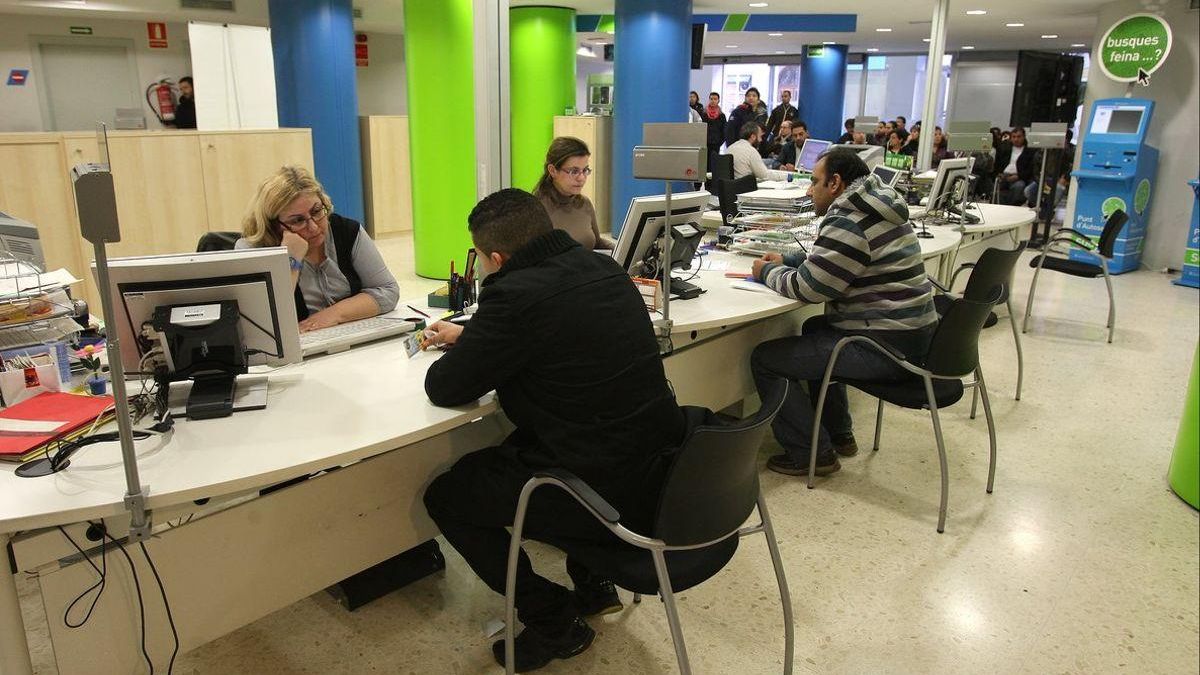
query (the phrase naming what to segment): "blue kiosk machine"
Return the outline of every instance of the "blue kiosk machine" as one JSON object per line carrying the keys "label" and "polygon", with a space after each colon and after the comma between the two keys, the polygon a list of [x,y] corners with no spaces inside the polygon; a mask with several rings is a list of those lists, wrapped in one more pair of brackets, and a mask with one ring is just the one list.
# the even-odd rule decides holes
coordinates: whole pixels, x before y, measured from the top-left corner
{"label": "blue kiosk machine", "polygon": [[[1114,248],[1114,258],[1109,267],[1111,274],[1135,270],[1139,267],[1159,153],[1157,149],[1145,144],[1155,102],[1150,100],[1130,98],[1112,98],[1094,101],[1089,127],[1082,140],[1080,168],[1074,172],[1078,188],[1073,228],[1097,242],[1106,220],[1113,211],[1120,209],[1127,213],[1129,220],[1118,236]],[[1071,248],[1069,259],[1095,264],[1099,262],[1095,256],[1082,249]]]}

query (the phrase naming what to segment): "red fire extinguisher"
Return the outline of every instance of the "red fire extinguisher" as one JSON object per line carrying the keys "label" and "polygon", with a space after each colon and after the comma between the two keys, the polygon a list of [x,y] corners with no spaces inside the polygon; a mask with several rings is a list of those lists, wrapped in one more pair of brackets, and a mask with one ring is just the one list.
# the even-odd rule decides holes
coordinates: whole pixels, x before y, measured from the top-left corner
{"label": "red fire extinguisher", "polygon": [[[165,124],[171,122],[175,119],[175,91],[174,83],[168,79],[164,79],[149,85],[145,92],[146,102],[161,123]],[[156,96],[157,107],[151,97],[152,90]]]}

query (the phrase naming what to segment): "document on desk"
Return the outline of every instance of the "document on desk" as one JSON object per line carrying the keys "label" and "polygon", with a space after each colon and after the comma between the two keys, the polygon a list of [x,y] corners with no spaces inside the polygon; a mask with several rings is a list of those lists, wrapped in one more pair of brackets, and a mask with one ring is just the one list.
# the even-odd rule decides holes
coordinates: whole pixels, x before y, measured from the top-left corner
{"label": "document on desk", "polygon": [[701,266],[701,270],[706,271],[725,271],[729,269],[731,263],[727,260],[722,260],[714,259],[710,257],[706,257]]}
{"label": "document on desk", "polygon": [[770,294],[775,294],[774,290],[762,283],[756,281],[746,280],[739,280],[729,283],[732,288],[754,292]]}

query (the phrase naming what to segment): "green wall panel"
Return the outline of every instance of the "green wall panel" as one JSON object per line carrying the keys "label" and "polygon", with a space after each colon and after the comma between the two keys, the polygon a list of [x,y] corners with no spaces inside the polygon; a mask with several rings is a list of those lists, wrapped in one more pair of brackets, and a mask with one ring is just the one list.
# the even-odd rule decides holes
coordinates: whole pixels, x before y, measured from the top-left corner
{"label": "green wall panel", "polygon": [[553,116],[564,114],[565,108],[576,104],[576,53],[575,11],[571,9],[539,6],[511,8],[510,13],[510,57],[511,159],[512,186],[531,191],[540,177],[545,154],[553,138]]}
{"label": "green wall panel", "polygon": [[476,202],[476,157],[474,143],[460,143],[463,131],[475,129],[472,0],[404,0],[404,19],[412,188],[415,268],[418,275],[433,278],[447,278],[451,259],[456,260],[456,269],[461,270],[471,243],[466,219]]}

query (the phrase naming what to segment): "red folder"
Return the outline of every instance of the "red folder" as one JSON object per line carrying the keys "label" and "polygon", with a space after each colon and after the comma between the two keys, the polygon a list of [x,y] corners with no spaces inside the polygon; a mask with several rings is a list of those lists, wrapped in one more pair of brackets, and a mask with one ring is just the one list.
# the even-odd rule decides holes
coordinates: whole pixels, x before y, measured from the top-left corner
{"label": "red folder", "polygon": [[[115,400],[110,396],[87,396],[57,392],[45,392],[30,399],[23,401],[0,412],[0,459],[17,459],[47,443],[66,436],[95,421]],[[6,429],[3,420],[19,420],[35,422],[62,422],[53,428],[31,429]]]}

